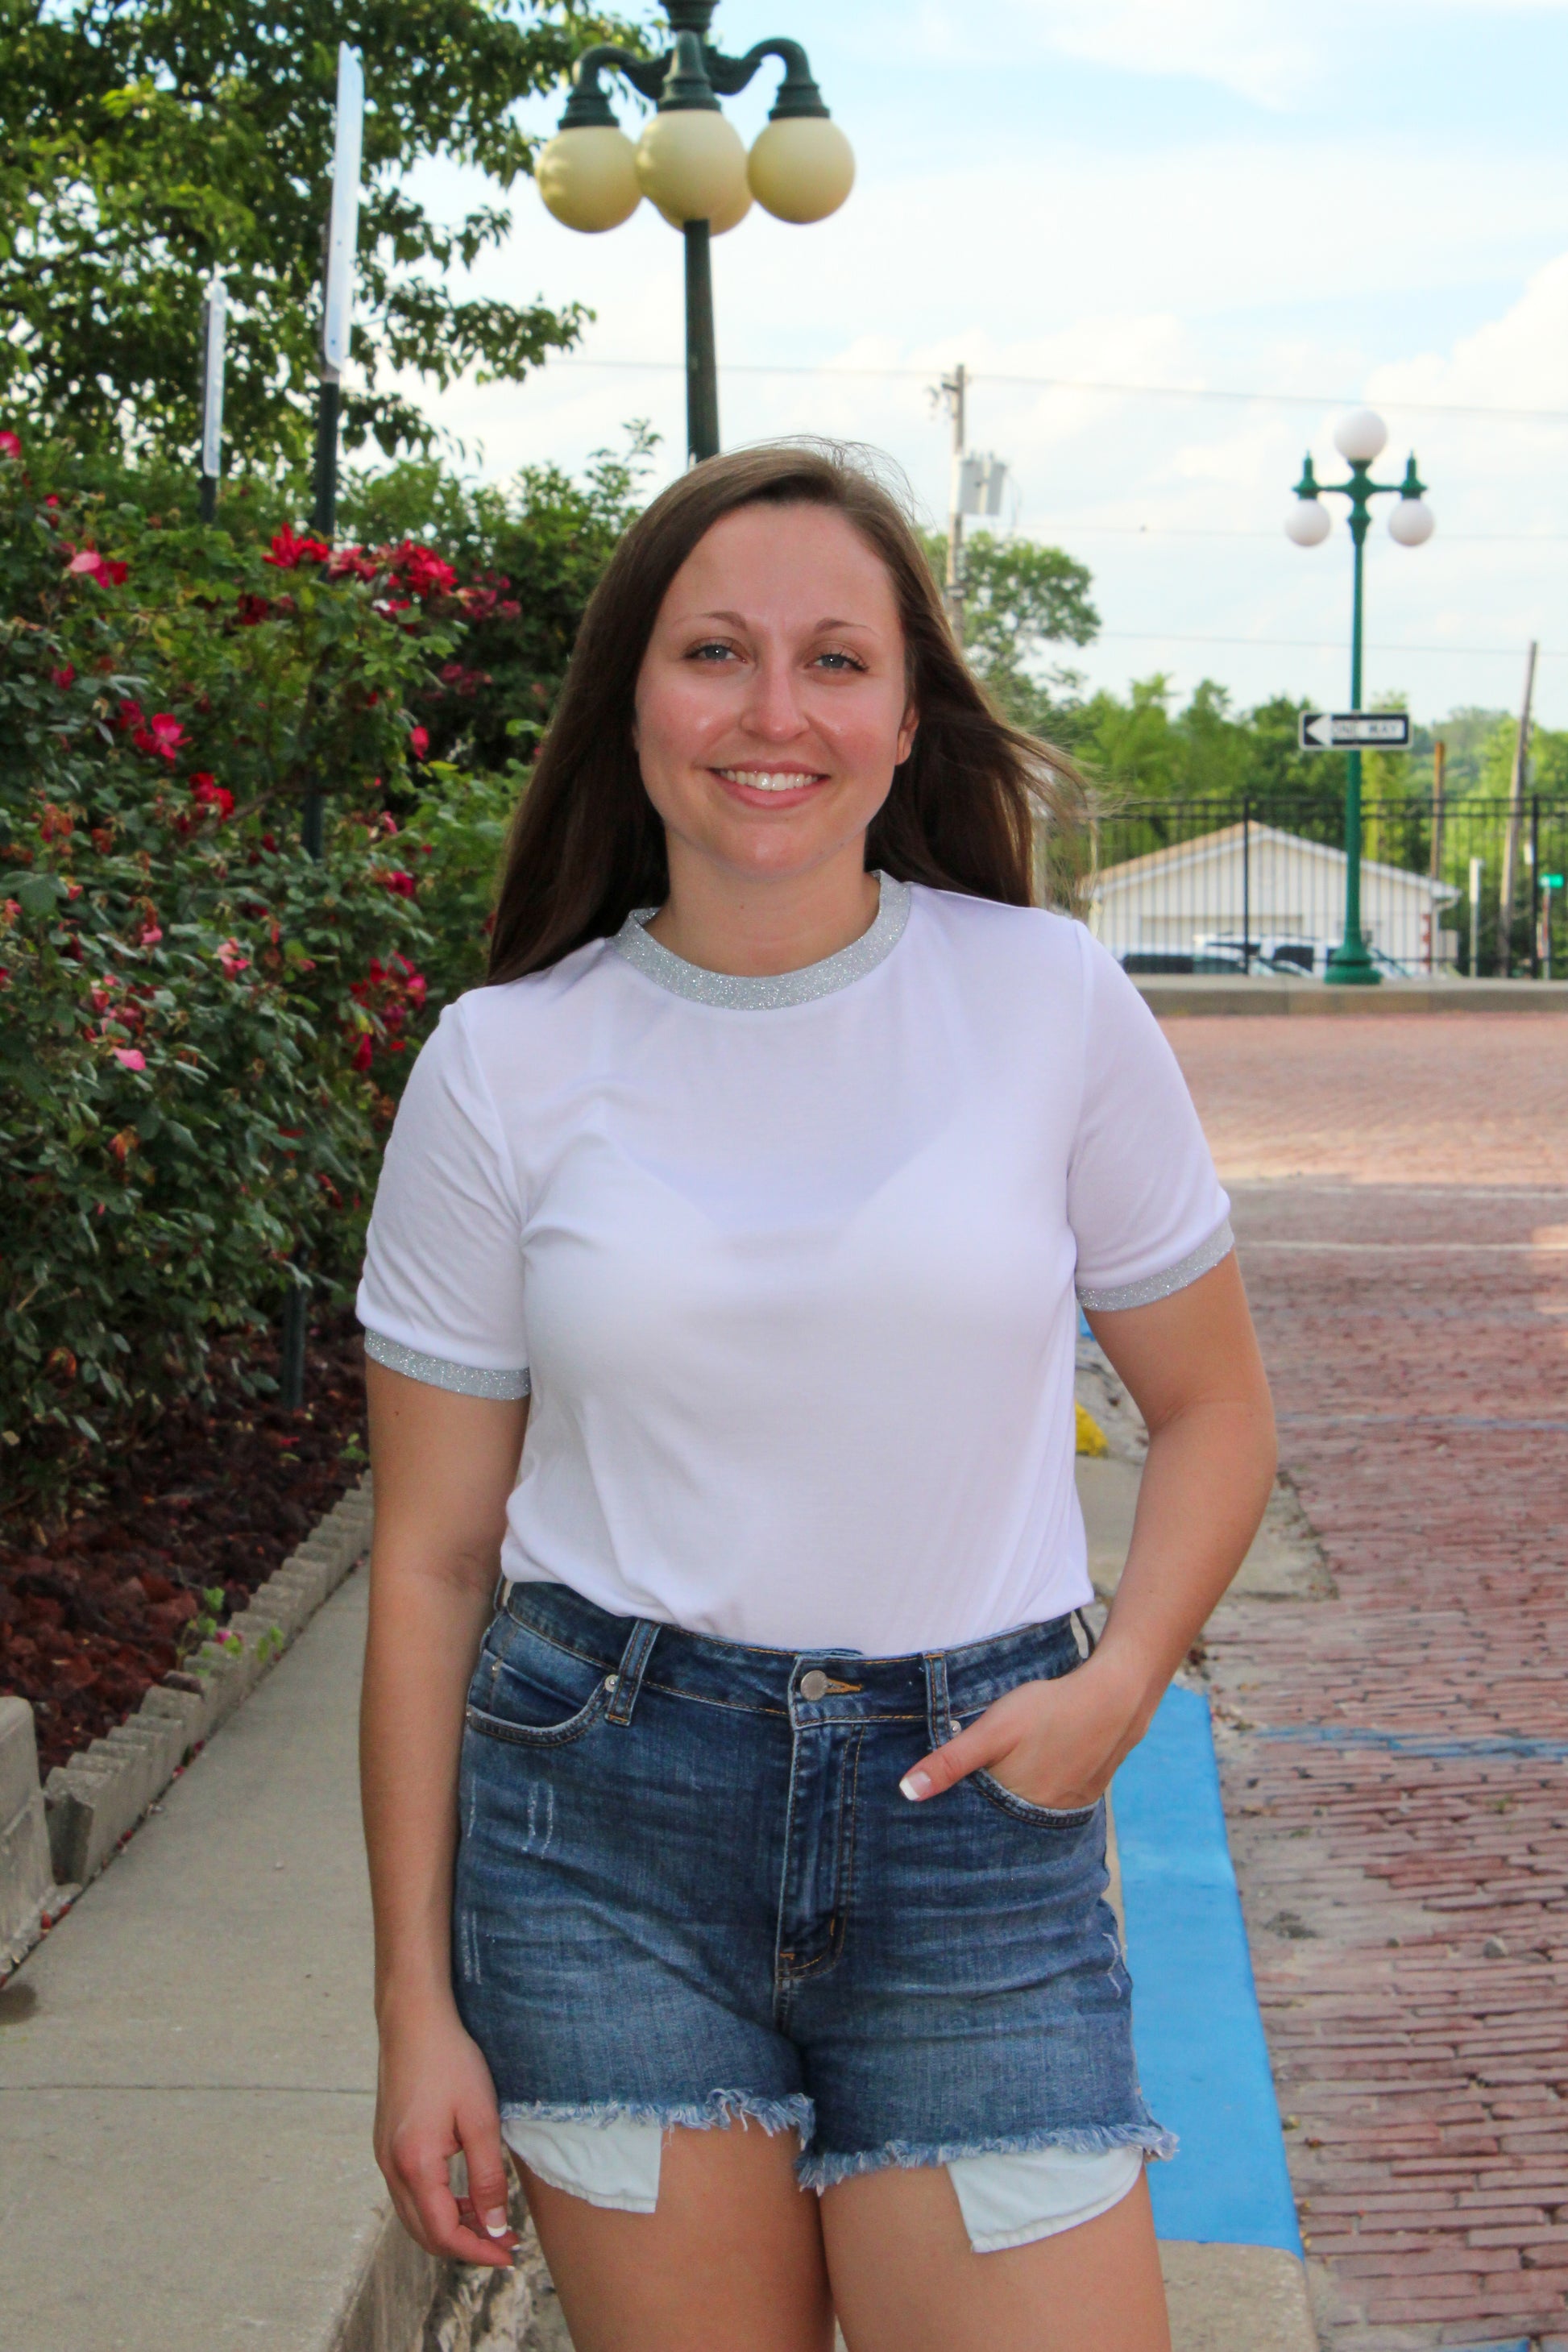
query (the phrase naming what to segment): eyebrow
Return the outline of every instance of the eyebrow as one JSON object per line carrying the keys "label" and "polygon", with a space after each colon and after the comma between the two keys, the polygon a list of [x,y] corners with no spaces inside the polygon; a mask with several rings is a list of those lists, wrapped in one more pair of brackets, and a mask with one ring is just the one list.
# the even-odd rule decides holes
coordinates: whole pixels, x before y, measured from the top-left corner
{"label": "eyebrow", "polygon": [[[875,635],[875,625],[841,617],[828,616],[814,624],[814,634],[830,630],[854,629]],[[710,610],[688,616],[693,621],[705,619],[729,622],[739,626],[748,625],[745,615],[732,610]]]}

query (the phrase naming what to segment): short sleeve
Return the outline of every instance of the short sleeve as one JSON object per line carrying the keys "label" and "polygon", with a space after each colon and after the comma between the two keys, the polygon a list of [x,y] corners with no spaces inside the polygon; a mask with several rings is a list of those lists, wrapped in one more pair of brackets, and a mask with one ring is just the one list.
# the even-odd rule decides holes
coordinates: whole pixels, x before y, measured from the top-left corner
{"label": "short sleeve", "polygon": [[1084,967],[1085,1063],[1082,1101],[1068,1172],[1067,1214],[1078,1245],[1077,1286],[1080,1305],[1092,1311],[1115,1311],[1152,1303],[1183,1288],[1218,1264],[1234,1245],[1227,1197],[1219,1183],[1208,1147],[1180,1067],[1154,1017],[1114,958],[1080,929]]}
{"label": "short sleeve", "polygon": [[519,1399],[529,1392],[523,1298],[522,1215],[495,1107],[465,1032],[459,1007],[448,1007],[416,1062],[389,1139],[371,1220],[357,1307],[368,1357],[410,1377],[447,1390],[497,1399]]}

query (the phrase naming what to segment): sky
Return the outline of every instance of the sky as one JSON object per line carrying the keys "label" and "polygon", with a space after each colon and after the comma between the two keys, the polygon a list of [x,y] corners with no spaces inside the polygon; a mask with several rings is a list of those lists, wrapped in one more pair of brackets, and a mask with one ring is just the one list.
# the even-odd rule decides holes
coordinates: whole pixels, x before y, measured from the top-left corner
{"label": "sky", "polygon": [[[1378,478],[1396,478],[1414,448],[1438,527],[1423,549],[1397,548],[1379,520],[1368,546],[1366,699],[1402,698],[1423,719],[1464,705],[1517,706],[1530,637],[1542,645],[1535,708],[1545,724],[1568,727],[1568,0],[721,0],[714,35],[731,52],[776,32],[803,40],[826,101],[857,150],[858,184],[839,215],[805,229],[753,212],[713,248],[724,446],[805,431],[866,441],[896,457],[931,522],[946,516],[950,431],[927,390],[960,359],[972,374],[969,441],[1010,467],[1009,527],[1064,548],[1089,566],[1103,631],[1073,662],[1092,688],[1166,673],[1179,699],[1207,676],[1246,707],[1278,691],[1348,703],[1351,542],[1342,525],[1315,551],[1291,546],[1281,527],[1305,450],[1335,480],[1332,425],[1346,406],[1372,403],[1391,428]],[[422,403],[489,478],[548,458],[574,470],[639,417],[663,435],[655,486],[684,462],[682,245],[647,204],[619,231],[589,238],[560,227],[520,183],[510,240],[475,272],[479,289],[593,309],[578,351],[519,385],[423,390]],[[419,184],[433,210],[454,215],[483,184],[431,165]],[[748,140],[764,121],[775,68],[728,110]]]}

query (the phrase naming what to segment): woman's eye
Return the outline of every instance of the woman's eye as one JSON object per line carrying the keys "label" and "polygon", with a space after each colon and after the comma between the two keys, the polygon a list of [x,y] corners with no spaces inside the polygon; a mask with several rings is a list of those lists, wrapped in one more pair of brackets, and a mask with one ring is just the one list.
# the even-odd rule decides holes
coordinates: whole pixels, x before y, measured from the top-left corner
{"label": "woman's eye", "polygon": [[734,649],[721,641],[705,641],[690,648],[688,657],[692,660],[709,662],[721,662],[730,657]]}
{"label": "woman's eye", "polygon": [[862,671],[866,666],[853,656],[846,652],[834,650],[824,652],[816,657],[818,665],[828,667],[837,672],[854,671]]}

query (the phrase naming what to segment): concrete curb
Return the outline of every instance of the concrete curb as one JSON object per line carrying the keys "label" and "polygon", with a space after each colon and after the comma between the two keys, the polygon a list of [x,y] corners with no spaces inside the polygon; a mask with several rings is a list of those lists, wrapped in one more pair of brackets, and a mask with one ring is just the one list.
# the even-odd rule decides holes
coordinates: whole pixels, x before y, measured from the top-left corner
{"label": "concrete curb", "polygon": [[94,1877],[162,1794],[180,1767],[240,1704],[367,1549],[374,1515],[369,1474],[365,1473],[257,1591],[248,1609],[190,1661],[190,1668],[148,1690],[137,1713],[53,1769],[40,1790],[32,1707],[20,1698],[0,1699],[0,1981],[17,1965],[52,1921]]}
{"label": "concrete curb", "polygon": [[1273,977],[1173,976],[1150,975],[1134,979],[1141,995],[1159,1017],[1219,1014],[1351,1017],[1465,1013],[1568,1013],[1568,982],[1468,979],[1391,981],[1376,986],[1331,986],[1314,981],[1291,982]]}

